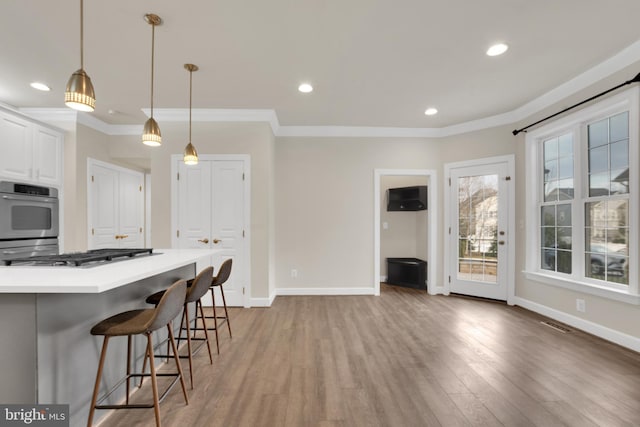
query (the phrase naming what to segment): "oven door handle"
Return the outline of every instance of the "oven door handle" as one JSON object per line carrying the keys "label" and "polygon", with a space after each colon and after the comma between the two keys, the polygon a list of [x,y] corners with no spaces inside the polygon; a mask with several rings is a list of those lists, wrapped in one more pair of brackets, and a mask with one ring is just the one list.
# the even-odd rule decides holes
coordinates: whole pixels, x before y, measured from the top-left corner
{"label": "oven door handle", "polygon": [[27,196],[23,197],[15,196],[3,195],[2,198],[8,200],[13,200],[30,201],[34,201],[38,202],[49,203],[57,201],[57,199],[35,197],[31,196]]}

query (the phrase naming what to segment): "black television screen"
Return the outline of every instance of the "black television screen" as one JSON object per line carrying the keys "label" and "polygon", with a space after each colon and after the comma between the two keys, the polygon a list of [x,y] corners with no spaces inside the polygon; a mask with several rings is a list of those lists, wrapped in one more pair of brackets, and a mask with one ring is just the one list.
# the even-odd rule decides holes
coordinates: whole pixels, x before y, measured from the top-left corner
{"label": "black television screen", "polygon": [[412,211],[427,210],[427,186],[410,186],[412,187],[393,188],[387,189],[387,211]]}

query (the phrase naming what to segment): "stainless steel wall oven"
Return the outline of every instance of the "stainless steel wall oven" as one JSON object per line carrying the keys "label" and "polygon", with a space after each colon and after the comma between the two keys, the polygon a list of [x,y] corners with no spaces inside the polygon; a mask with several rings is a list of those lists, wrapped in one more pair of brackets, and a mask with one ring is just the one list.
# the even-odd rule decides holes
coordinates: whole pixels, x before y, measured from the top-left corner
{"label": "stainless steel wall oven", "polygon": [[0,259],[46,254],[57,254],[59,249],[58,243],[59,231],[59,208],[58,189],[21,183],[5,181],[0,181]]}

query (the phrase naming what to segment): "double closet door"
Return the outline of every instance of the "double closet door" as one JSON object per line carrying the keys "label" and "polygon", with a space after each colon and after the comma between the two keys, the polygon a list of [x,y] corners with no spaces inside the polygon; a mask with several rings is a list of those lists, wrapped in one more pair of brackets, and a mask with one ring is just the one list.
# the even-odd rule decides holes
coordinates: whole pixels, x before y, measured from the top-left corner
{"label": "double closet door", "polygon": [[[231,258],[233,262],[231,277],[224,285],[224,289],[227,305],[238,306],[247,306],[248,294],[246,287],[246,263],[245,246],[247,239],[245,225],[245,160],[206,160],[201,159],[197,165],[188,166],[177,159],[177,199],[177,228],[175,236],[178,248],[215,248],[220,250],[212,259],[215,275],[224,260]],[[223,302],[217,294],[216,304]]]}
{"label": "double closet door", "polygon": [[89,235],[88,249],[115,248],[144,248],[144,232],[143,228],[144,220],[144,177],[142,173],[92,159],[88,163]]}

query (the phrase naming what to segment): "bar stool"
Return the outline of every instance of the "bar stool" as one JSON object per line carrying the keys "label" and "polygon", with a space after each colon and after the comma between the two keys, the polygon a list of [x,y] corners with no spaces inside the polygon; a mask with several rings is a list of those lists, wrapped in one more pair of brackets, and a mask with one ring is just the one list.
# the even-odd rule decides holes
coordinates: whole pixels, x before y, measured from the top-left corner
{"label": "bar stool", "polygon": [[[178,339],[178,343],[186,338],[182,338],[182,330],[186,329],[187,332],[186,337],[187,342],[188,356],[178,356],[188,358],[189,362],[189,370],[191,389],[193,389],[193,364],[192,357],[199,348],[192,352],[192,340],[201,340],[205,341],[208,349],[210,363],[213,364],[211,348],[205,321],[205,317],[201,301],[202,298],[209,288],[213,274],[213,267],[207,267],[200,272],[192,281],[187,282],[187,292],[183,304],[183,312]],[[191,321],[188,308],[189,303],[195,303],[195,317],[196,325],[199,316],[203,321],[205,338],[196,338],[191,336],[191,330],[190,325]],[[147,297],[146,302],[150,304],[158,304],[166,291],[162,290]],[[143,371],[146,366],[146,355],[143,365]],[[169,357],[166,355],[155,355],[155,357]]]}
{"label": "bar stool", "polygon": [[[215,330],[217,350],[219,355],[218,319],[222,319],[221,325],[226,322],[231,339],[232,337],[229,318],[223,287],[223,284],[229,279],[232,267],[232,259],[230,258],[222,262],[217,276],[213,277],[210,287],[212,296],[213,316],[208,317],[214,319],[214,325],[213,329]],[[222,298],[225,316],[217,316],[216,309],[215,294],[214,289],[219,287]]]}
{"label": "bar stool", "polygon": [[[156,426],[160,427],[160,416],[159,403],[175,384],[179,378],[186,403],[188,405],[188,397],[171,324],[174,318],[179,314],[184,302],[187,291],[186,280],[177,280],[163,295],[155,309],[140,309],[123,312],[110,317],[96,324],[89,332],[93,335],[100,335],[104,337],[91,404],[87,426],[91,427],[96,409],[149,408],[154,408]],[[102,373],[109,339],[115,336],[128,336],[126,377],[118,383],[97,402]],[[156,373],[153,354],[152,332],[166,326],[178,372],[174,373]],[[150,360],[150,373],[131,373],[131,351],[132,335],[143,335],[147,336],[146,355]],[[143,376],[151,376],[153,399],[153,404],[129,404],[130,378]],[[98,405],[105,399],[126,380],[126,403],[117,405]],[[158,397],[157,376],[171,376],[175,377],[168,388]]]}

